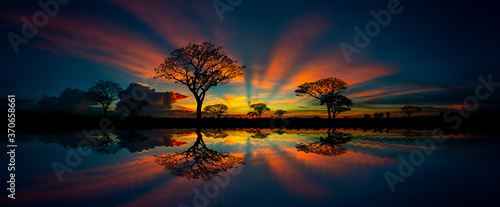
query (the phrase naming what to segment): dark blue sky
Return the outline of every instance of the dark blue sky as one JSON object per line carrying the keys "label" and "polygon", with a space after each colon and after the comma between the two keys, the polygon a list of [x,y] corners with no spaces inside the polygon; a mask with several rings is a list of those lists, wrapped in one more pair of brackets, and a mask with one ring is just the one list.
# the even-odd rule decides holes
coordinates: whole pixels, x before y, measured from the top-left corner
{"label": "dark blue sky", "polygon": [[[298,84],[332,76],[342,78],[350,84],[349,95],[355,103],[351,116],[370,112],[374,110],[393,111],[405,104],[417,104],[427,108],[427,112],[435,112],[461,102],[469,95],[473,95],[478,76],[492,74],[494,80],[500,80],[498,69],[500,65],[498,32],[499,4],[495,1],[400,1],[403,11],[393,15],[389,24],[381,30],[359,54],[353,54],[350,64],[345,59],[338,45],[343,42],[353,45],[356,33],[354,27],[364,28],[367,23],[374,20],[369,11],[387,10],[388,1],[257,1],[243,0],[240,5],[230,6],[234,10],[223,13],[224,21],[220,19],[211,1],[104,1],[94,2],[73,0],[64,5],[59,5],[59,10],[38,32],[28,43],[19,45],[19,52],[15,54],[7,35],[12,32],[21,35],[22,17],[30,18],[42,8],[34,1],[19,1],[7,1],[0,3],[2,74],[0,78],[0,90],[2,94],[15,94],[24,101],[25,106],[35,108],[44,95],[57,96],[68,87],[86,90],[98,79],[113,80],[126,88],[129,83],[139,82],[149,85],[159,91],[174,91],[190,96],[189,91],[181,85],[176,85],[169,81],[153,81],[154,69],[169,52],[190,42],[197,43],[207,39],[225,48],[231,56],[247,67],[243,78],[233,81],[230,85],[220,86],[210,91],[205,104],[228,102],[234,113],[244,113],[250,102],[262,102],[297,113],[313,113],[324,109],[311,99],[295,97],[293,91]],[[494,94],[490,99],[481,103],[484,110],[494,110],[499,96]],[[192,109],[195,101],[190,98],[179,102],[175,109]]]}

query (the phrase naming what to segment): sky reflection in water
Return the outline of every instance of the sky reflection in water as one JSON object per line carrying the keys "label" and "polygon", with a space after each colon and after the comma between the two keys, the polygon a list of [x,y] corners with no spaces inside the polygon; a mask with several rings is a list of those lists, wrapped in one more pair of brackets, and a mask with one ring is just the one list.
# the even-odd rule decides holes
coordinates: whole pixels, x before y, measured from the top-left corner
{"label": "sky reflection in water", "polygon": [[[90,154],[82,157],[81,164],[72,168],[73,172],[63,174],[63,181],[59,182],[50,164],[55,161],[65,164],[66,151],[64,147],[77,148],[79,142],[86,138],[78,131],[55,134],[37,133],[20,135],[17,156],[17,202],[25,204],[47,204],[79,206],[98,205],[130,206],[147,205],[177,206],[182,203],[188,206],[194,206],[193,199],[200,204],[207,203],[211,206],[225,206],[284,205],[291,206],[314,205],[409,205],[472,204],[480,199],[495,204],[494,195],[500,180],[497,176],[500,171],[497,146],[499,142],[495,133],[469,133],[452,135],[443,143],[437,145],[433,154],[425,157],[424,164],[415,167],[415,171],[402,183],[396,184],[394,194],[390,189],[384,176],[385,171],[398,172],[399,156],[407,159],[413,151],[423,149],[414,141],[430,138],[430,131],[397,129],[385,130],[324,129],[318,130],[274,130],[266,129],[216,130],[177,129],[173,130],[150,130],[116,131],[101,137],[93,137],[95,141]],[[218,192],[210,191],[215,196],[206,196],[206,188],[215,184]],[[9,201],[2,197],[2,203]]]}

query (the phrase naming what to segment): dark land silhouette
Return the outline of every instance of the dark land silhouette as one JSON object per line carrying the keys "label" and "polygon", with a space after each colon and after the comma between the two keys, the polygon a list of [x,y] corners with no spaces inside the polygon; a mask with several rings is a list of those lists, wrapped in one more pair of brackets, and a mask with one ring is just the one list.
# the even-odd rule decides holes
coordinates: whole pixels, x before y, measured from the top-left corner
{"label": "dark land silhouette", "polygon": [[[90,116],[79,116],[61,112],[59,113],[50,113],[46,115],[36,115],[18,114],[16,118],[16,128],[20,130],[32,130],[55,131],[53,132],[87,129],[100,129],[104,119],[111,125],[109,126],[117,129],[147,129],[192,128],[219,129],[254,128],[269,128],[275,130],[309,128],[317,129],[322,128],[343,128],[384,129],[428,129],[441,128],[445,130],[455,131],[450,128],[458,123],[456,122],[445,122],[443,118],[438,116],[433,117],[371,118],[341,118],[331,119],[315,117],[313,118],[307,118],[289,117],[281,119],[277,118],[219,118],[211,117],[200,119],[194,118],[128,117],[123,120],[116,116],[112,117]],[[476,115],[462,120],[459,129],[494,129],[498,124],[500,117]]]}

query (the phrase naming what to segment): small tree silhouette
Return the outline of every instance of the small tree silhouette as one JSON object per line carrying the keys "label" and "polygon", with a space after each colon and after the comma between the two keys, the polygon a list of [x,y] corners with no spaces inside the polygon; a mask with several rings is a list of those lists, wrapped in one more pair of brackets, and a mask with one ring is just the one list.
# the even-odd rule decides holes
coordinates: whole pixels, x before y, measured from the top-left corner
{"label": "small tree silhouette", "polygon": [[98,80],[100,81],[95,82],[93,86],[88,90],[87,95],[90,99],[95,101],[101,104],[104,111],[104,116],[107,117],[107,111],[110,104],[114,101],[118,99],[118,94],[123,90],[118,83],[117,83],[110,81]]}
{"label": "small tree silhouette", "polygon": [[278,110],[273,114],[276,115],[281,119],[284,114],[287,113],[285,110]]}
{"label": "small tree silhouette", "polygon": [[402,106],[402,110],[406,115],[407,113],[408,117],[412,117],[410,116],[415,113],[423,111],[422,110],[422,108],[418,106],[411,105],[407,105],[403,107]]}
{"label": "small tree silhouette", "polygon": [[269,109],[266,104],[262,103],[256,103],[258,104],[254,104],[250,105],[250,108],[253,108],[256,113],[258,114],[259,118],[261,118],[262,114],[263,113],[269,111],[270,111],[270,107]]}
{"label": "small tree silhouette", "polygon": [[206,111],[209,113],[215,114],[218,118],[220,118],[222,114],[226,112],[228,110],[228,106],[224,105],[226,104],[222,104],[218,103],[220,104],[209,105],[205,106],[204,109]]}
{"label": "small tree silhouette", "polygon": [[255,118],[259,116],[259,114],[257,112],[253,111],[250,112],[249,113],[248,111],[247,116],[251,118]]}
{"label": "small tree silhouette", "polygon": [[383,118],[384,114],[382,113],[374,113],[374,118]]}

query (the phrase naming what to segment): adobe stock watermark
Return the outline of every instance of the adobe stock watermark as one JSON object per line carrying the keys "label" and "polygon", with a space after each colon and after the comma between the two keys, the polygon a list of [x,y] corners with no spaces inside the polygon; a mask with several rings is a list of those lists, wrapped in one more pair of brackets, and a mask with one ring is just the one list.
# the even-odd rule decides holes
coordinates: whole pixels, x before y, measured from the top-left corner
{"label": "adobe stock watermark", "polygon": [[389,0],[387,4],[387,9],[384,9],[377,12],[373,10],[369,11],[374,20],[367,22],[364,27],[364,31],[360,28],[356,26],[354,30],[356,34],[353,39],[354,45],[344,42],[340,42],[339,46],[342,51],[345,58],[348,63],[351,63],[351,57],[353,53],[357,54],[361,53],[363,48],[365,48],[370,44],[371,40],[370,38],[374,38],[380,34],[382,29],[386,27],[390,24],[393,15],[396,15],[402,12],[404,8],[399,0]]}
{"label": "adobe stock watermark", "polygon": [[212,4],[213,6],[218,15],[221,22],[224,20],[224,13],[228,11],[231,12],[235,9],[236,6],[240,5],[243,1],[244,0],[216,0],[212,2]]}
{"label": "adobe stock watermark", "polygon": [[[384,174],[384,177],[392,193],[395,191],[395,185],[398,183],[402,183],[415,172],[415,168],[423,164],[426,157],[431,156],[436,149],[436,145],[445,142],[448,138],[444,134],[444,130],[440,128],[437,128],[432,131],[432,138],[428,138],[423,140],[415,140],[415,142],[420,148],[412,151],[409,155],[407,159],[402,156],[398,156],[399,163],[397,174],[387,170]],[[480,105],[480,101],[484,101],[490,97],[491,93],[495,92],[495,87],[500,87],[500,82],[494,82],[492,78],[492,74],[489,74],[487,80],[482,76],[478,76],[479,84],[476,86],[474,95],[467,96],[463,102],[463,110],[459,110],[459,113],[452,113],[451,109],[444,112],[443,120],[447,123],[454,123],[451,127],[453,130],[457,130],[462,124],[464,120],[470,117],[470,114],[478,109]]]}
{"label": "adobe stock watermark", "polygon": [[286,126],[291,122],[288,119],[279,117],[278,118],[274,117],[270,120],[270,129],[275,129],[282,130],[286,128]]}
{"label": "adobe stock watermark", "polygon": [[[239,175],[242,171],[243,166],[239,166],[233,171],[228,172],[224,175],[222,180],[221,177],[216,177],[211,181],[206,184],[202,187],[204,189],[193,188],[194,195],[192,199],[192,205],[195,207],[205,207],[209,205],[210,201],[209,199],[212,199],[216,197],[220,194],[220,191],[228,186],[231,180],[231,177],[234,176]],[[179,203],[178,207],[191,207],[183,203]]]}
{"label": "adobe stock watermark", "polygon": [[24,16],[21,19],[23,24],[21,27],[21,33],[8,32],[7,37],[15,53],[18,54],[19,52],[19,46],[22,44],[28,44],[29,40],[37,35],[39,31],[39,29],[47,25],[50,19],[54,17],[59,13],[60,9],[60,5],[64,5],[70,2],[70,0],[49,0],[45,1],[43,0],[39,0],[38,3],[41,9],[33,14],[31,20]]}

